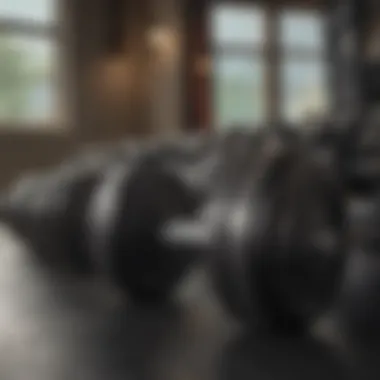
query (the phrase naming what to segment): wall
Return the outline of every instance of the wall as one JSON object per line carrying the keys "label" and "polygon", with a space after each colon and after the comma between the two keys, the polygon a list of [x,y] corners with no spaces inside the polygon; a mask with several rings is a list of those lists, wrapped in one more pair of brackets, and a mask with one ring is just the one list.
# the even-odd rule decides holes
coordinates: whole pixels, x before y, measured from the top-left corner
{"label": "wall", "polygon": [[185,58],[184,51],[184,43],[185,39],[184,32],[184,0],[152,0],[153,18],[153,24],[167,31],[167,36],[173,44],[171,49],[169,45],[161,51],[157,51],[154,63],[153,86],[152,111],[153,123],[158,127],[154,130],[162,134],[167,133],[172,133],[176,131],[186,124],[185,115],[183,114],[184,90],[184,62]]}
{"label": "wall", "polygon": [[[181,108],[181,27],[182,19],[180,2],[175,0],[152,0],[141,2],[130,1],[125,8],[125,17],[123,49],[117,53],[109,54],[107,48],[107,27],[112,20],[107,19],[107,0],[63,0],[64,32],[63,46],[66,67],[68,67],[64,83],[69,94],[68,102],[72,115],[70,126],[63,134],[54,130],[39,132],[16,131],[5,128],[0,129],[0,186],[6,184],[13,178],[26,170],[43,167],[57,163],[74,149],[89,142],[117,139],[121,137],[157,133],[172,133],[179,130],[182,121]],[[152,27],[159,27],[167,31],[174,32],[177,49],[166,54],[148,46],[147,31]]]}
{"label": "wall", "polygon": [[[369,38],[368,37],[367,55],[370,60],[380,60],[380,16],[376,16],[378,17],[373,17],[373,18],[370,29]],[[379,15],[380,11],[378,11]]]}

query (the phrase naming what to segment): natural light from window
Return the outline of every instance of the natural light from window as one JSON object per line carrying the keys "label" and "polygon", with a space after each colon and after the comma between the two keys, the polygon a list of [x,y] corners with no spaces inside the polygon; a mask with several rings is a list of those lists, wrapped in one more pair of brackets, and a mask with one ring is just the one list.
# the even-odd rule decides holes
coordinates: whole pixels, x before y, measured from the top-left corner
{"label": "natural light from window", "polygon": [[60,103],[58,88],[59,77],[58,56],[58,33],[57,0],[0,0],[0,125],[38,127],[57,125],[61,122],[59,113]]}
{"label": "natural light from window", "polygon": [[234,125],[256,124],[262,122],[265,117],[266,100],[263,94],[265,90],[265,63],[263,59],[262,51],[265,41],[265,24],[264,13],[258,8],[252,7],[216,6],[213,11],[211,19],[211,33],[213,44],[213,69],[214,73],[213,110],[214,122],[220,128],[228,128]]}
{"label": "natural light from window", "polygon": [[[268,14],[265,9],[257,6],[224,4],[212,7],[210,22],[213,62],[213,111],[214,121],[218,128],[227,128],[241,124],[252,126],[258,125],[268,119],[270,110],[275,111],[283,120],[298,123],[325,114],[328,109],[329,100],[327,88],[327,65],[325,55],[324,17],[322,13],[317,11],[292,9],[278,12],[275,16]],[[274,74],[278,81],[275,85],[278,101],[275,106],[269,107],[273,101],[268,90],[269,77]],[[267,36],[269,17],[274,18],[277,32],[271,38]],[[273,60],[269,55],[275,51],[277,59]]]}

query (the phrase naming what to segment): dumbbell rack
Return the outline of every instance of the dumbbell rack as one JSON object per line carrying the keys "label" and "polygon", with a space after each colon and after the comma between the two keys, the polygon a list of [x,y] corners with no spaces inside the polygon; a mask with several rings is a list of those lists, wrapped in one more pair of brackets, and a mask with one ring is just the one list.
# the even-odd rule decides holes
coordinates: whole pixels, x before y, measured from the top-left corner
{"label": "dumbbell rack", "polygon": [[330,79],[333,104],[333,112],[335,116],[342,120],[342,124],[349,124],[350,121],[357,118],[360,112],[362,96],[361,93],[359,74],[360,59],[360,37],[357,25],[357,16],[355,13],[355,0],[330,0],[330,11],[328,27],[329,43],[329,56],[331,64],[331,74]]}
{"label": "dumbbell rack", "polygon": [[360,79],[363,107],[363,111],[365,115],[366,125],[360,139],[360,147],[359,151],[362,158],[357,170],[367,177],[372,178],[372,182],[376,184],[380,184],[380,51],[372,53],[372,45],[379,42],[380,36],[380,30],[378,27],[380,20],[380,7],[378,1],[369,0],[362,5],[357,5],[364,7],[362,11],[363,15],[362,21],[359,27],[363,30],[362,34],[366,36],[366,45],[361,54],[362,60],[361,64]]}
{"label": "dumbbell rack", "polygon": [[365,188],[377,189],[380,183],[380,53],[376,58],[368,53],[368,46],[371,39],[372,28],[380,19],[380,9],[378,1],[368,0],[331,0],[329,3],[330,7],[329,34],[330,39],[329,54],[331,64],[331,75],[330,80],[333,97],[333,108],[332,112],[339,125],[347,136],[346,144],[347,148],[345,158],[350,176],[362,183],[366,183]]}

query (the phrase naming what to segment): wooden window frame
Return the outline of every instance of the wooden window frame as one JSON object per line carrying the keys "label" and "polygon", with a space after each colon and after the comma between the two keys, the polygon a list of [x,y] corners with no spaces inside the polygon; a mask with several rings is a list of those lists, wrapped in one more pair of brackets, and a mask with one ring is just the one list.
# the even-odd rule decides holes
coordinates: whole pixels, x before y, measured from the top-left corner
{"label": "wooden window frame", "polygon": [[18,121],[0,119],[0,135],[44,135],[66,135],[71,132],[73,123],[72,114],[73,106],[69,100],[71,91],[69,78],[70,78],[68,59],[68,42],[67,37],[68,27],[64,21],[66,21],[66,0],[57,0],[55,6],[55,18],[52,24],[4,15],[0,13],[0,35],[4,33],[22,38],[24,37],[48,41],[52,43],[55,48],[55,70],[56,74],[52,79],[57,92],[57,96],[59,104],[59,108],[63,110],[61,115],[55,120],[43,121],[20,122]]}
{"label": "wooden window frame", "polygon": [[[280,68],[282,63],[286,60],[293,59],[298,62],[302,60],[313,62],[321,60],[328,63],[328,46],[322,49],[318,49],[303,47],[299,47],[285,48],[281,46],[278,37],[278,29],[280,26],[280,21],[279,16],[282,11],[312,11],[318,14],[326,15],[326,10],[322,2],[315,1],[307,5],[303,5],[296,2],[287,2],[277,3],[273,2],[263,3],[259,3],[243,1],[234,2],[230,1],[215,2],[206,10],[209,20],[212,6],[221,4],[230,5],[235,7],[242,6],[246,7],[250,6],[258,8],[264,12],[265,43],[261,46],[249,46],[246,44],[239,45],[235,44],[225,44],[216,46],[210,37],[210,54],[212,62],[220,54],[227,56],[253,56],[261,57],[265,63],[265,76],[266,90],[263,95],[266,96],[265,119],[268,123],[280,121],[284,121],[282,117],[281,100],[281,79]],[[214,74],[211,78],[211,88],[214,89],[216,79]],[[213,100],[213,89],[210,94]],[[212,110],[210,114],[215,114]]]}

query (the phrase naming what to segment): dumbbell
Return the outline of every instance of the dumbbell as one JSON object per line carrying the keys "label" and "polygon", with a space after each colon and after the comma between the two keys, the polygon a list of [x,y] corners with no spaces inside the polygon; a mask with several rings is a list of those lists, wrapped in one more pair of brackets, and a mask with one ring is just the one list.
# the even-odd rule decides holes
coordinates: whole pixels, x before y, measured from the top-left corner
{"label": "dumbbell", "polygon": [[17,232],[34,252],[36,257],[46,264],[60,270],[88,271],[91,266],[91,261],[84,245],[84,217],[94,189],[96,184],[102,180],[103,173],[115,164],[121,162],[126,165],[132,157],[140,153],[141,147],[133,142],[124,141],[119,143],[99,144],[90,144],[82,148],[64,160],[61,164],[42,170],[37,170],[23,175],[14,181],[1,195],[0,218]]}
{"label": "dumbbell", "polygon": [[303,333],[314,318],[326,309],[334,299],[345,261],[345,237],[343,193],[332,157],[326,160],[318,148],[304,139],[281,130],[272,132],[236,134],[227,140],[223,150],[226,154],[221,160],[214,190],[210,192],[209,199],[204,203],[197,219],[177,220],[165,231],[168,241],[177,246],[182,245],[203,251],[209,258],[208,263],[215,287],[230,313],[249,326],[284,333]]}
{"label": "dumbbell", "polygon": [[59,166],[23,179],[10,189],[4,198],[1,212],[2,218],[12,226],[29,243],[38,258],[57,269],[85,272],[99,272],[107,275],[137,301],[147,301],[160,300],[168,295],[192,257],[184,249],[180,252],[165,247],[158,232],[162,225],[173,216],[191,212],[196,207],[207,184],[208,173],[211,167],[208,163],[210,141],[202,138],[198,139],[191,138],[190,141],[166,141],[137,144],[131,151],[130,144],[118,144],[114,149],[110,146],[96,153],[92,148],[70,158]]}
{"label": "dumbbell", "polygon": [[83,239],[82,219],[93,188],[100,179],[101,166],[75,160],[69,160],[61,165],[50,169],[32,173],[17,180],[10,187],[2,196],[2,203],[0,209],[0,216],[3,222],[7,223],[28,245],[40,261],[55,268],[81,271],[89,269],[88,259],[81,246]]}
{"label": "dumbbell", "polygon": [[208,142],[191,140],[191,144],[177,141],[155,145],[145,151],[127,166],[123,164],[115,165],[106,172],[96,188],[86,213],[86,235],[87,249],[99,272],[104,274],[115,282],[137,303],[142,304],[160,302],[167,300],[190,264],[198,257],[198,251],[182,247],[178,249],[166,243],[161,231],[169,221],[178,217],[191,217],[199,206],[207,190],[209,174],[212,170],[212,149]]}

